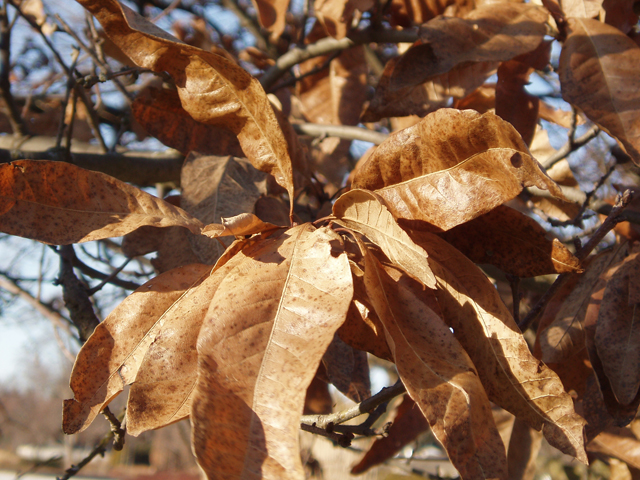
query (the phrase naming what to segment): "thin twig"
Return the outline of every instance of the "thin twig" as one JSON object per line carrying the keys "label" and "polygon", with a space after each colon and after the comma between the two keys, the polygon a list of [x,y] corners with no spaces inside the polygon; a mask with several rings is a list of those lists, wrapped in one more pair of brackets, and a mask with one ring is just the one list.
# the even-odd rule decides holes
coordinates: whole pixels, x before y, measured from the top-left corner
{"label": "thin twig", "polygon": [[336,137],[349,140],[360,140],[373,143],[377,146],[388,138],[388,134],[377,132],[364,128],[352,126],[316,124],[310,123],[295,123],[291,125],[298,134],[314,136],[318,137],[325,136]]}
{"label": "thin twig", "polygon": [[6,3],[3,2],[0,12],[0,93],[8,110],[8,118],[14,135],[21,136],[29,135],[28,129],[20,114],[17,106],[11,93],[10,75],[11,69],[10,57],[11,39],[11,33],[12,29],[9,23]]}
{"label": "thin twig", "polygon": [[123,264],[119,267],[118,267],[105,278],[97,285],[87,290],[87,295],[91,296],[102,289],[106,284],[110,283],[115,280],[117,276],[128,264],[132,259],[128,257]]}
{"label": "thin twig", "polygon": [[347,409],[342,411],[324,415],[304,415],[301,419],[301,424],[314,425],[325,430],[329,424],[337,425],[357,417],[363,414],[369,413],[375,410],[379,405],[387,402],[393,398],[407,391],[402,383],[399,380],[394,386],[384,388],[375,395]]}
{"label": "thin twig", "polygon": [[102,411],[103,416],[107,419],[110,425],[110,429],[113,435],[113,448],[117,451],[121,451],[124,445],[125,439],[126,430],[123,426],[123,422],[120,421],[110,410],[107,405]]}
{"label": "thin twig", "polygon": [[312,76],[328,68],[332,60],[339,57],[342,51],[332,53],[321,65],[315,67],[308,71],[304,73],[282,81],[274,86],[270,90],[271,92],[275,92],[283,88],[286,88],[294,85],[305,78]]}
{"label": "thin twig", "polygon": [[346,448],[350,446],[353,439],[355,435],[348,433],[346,434],[328,431],[315,425],[308,425],[303,423],[300,428],[304,431],[329,438],[331,440],[341,446]]}
{"label": "thin twig", "polygon": [[[632,199],[632,193],[627,189],[616,201],[607,218],[590,239],[583,247],[579,249],[575,256],[579,261],[583,261],[612,229],[620,222],[625,221],[625,217],[622,215],[626,207]],[[523,333],[537,318],[549,301],[566,281],[569,277],[570,273],[564,273],[559,275],[551,286],[540,299],[518,326]]]}
{"label": "thin twig", "polygon": [[555,164],[567,157],[568,155],[582,147],[596,137],[600,132],[600,128],[596,125],[594,125],[584,134],[579,139],[574,139],[572,135],[569,136],[569,140],[554,154],[542,162],[541,163],[545,169],[549,169]]}
{"label": "thin twig", "polygon": [[519,288],[520,282],[520,277],[506,273],[506,277],[509,282],[511,289],[512,293],[513,311],[513,317],[516,323],[519,323],[519,316],[520,296],[520,292]]}

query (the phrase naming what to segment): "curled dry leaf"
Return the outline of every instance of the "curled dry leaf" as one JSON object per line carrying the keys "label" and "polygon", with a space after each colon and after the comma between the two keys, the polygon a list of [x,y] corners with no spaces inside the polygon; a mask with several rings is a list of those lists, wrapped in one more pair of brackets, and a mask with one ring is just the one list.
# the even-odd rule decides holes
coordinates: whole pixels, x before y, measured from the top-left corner
{"label": "curled dry leaf", "polygon": [[143,226],[167,227],[179,225],[199,235],[202,223],[184,211],[133,186],[101,173],[91,171],[63,162],[23,160],[0,165],[0,231],[40,241],[45,243],[63,245],[125,235]]}
{"label": "curled dry leaf", "polygon": [[423,25],[420,30],[421,44],[411,48],[403,55],[395,67],[391,82],[391,88],[396,90],[405,87],[418,85],[449,71],[456,66],[470,62],[499,62],[509,60],[518,55],[532,51],[539,45],[547,31],[546,22],[549,14],[545,9],[531,4],[499,3],[476,8],[464,18],[439,16]]}
{"label": "curled dry leaf", "polygon": [[240,236],[251,235],[262,232],[279,228],[278,226],[264,222],[254,215],[249,213],[243,213],[234,217],[226,218],[222,218],[222,224],[212,224],[208,225],[202,230],[202,234],[212,238],[224,236]]}
{"label": "curled dry leaf", "polygon": [[196,121],[229,129],[236,135],[246,156],[257,169],[272,174],[278,183],[286,189],[291,199],[294,198],[293,174],[286,141],[276,119],[268,99],[259,82],[239,66],[223,57],[182,43],[128,8],[119,4],[116,0],[78,1],[96,17],[114,43],[139,66],[158,72],[167,72],[173,77],[184,108]]}
{"label": "curled dry leaf", "polygon": [[344,322],[353,292],[348,260],[344,252],[333,250],[340,238],[327,228],[316,230],[308,223],[258,243],[236,254],[242,260],[225,278],[217,289],[198,339],[198,382],[192,407],[193,445],[199,464],[210,478],[268,478],[291,479],[303,478],[298,442],[300,421],[307,389],[326,350],[339,326]]}
{"label": "curled dry leaf", "polygon": [[238,157],[244,156],[236,135],[229,130],[199,122],[193,119],[182,106],[177,91],[150,87],[141,92],[132,103],[131,110],[137,122],[150,134],[166,145],[177,150],[186,155],[193,151],[210,155],[230,155]]}
{"label": "curled dry leaf", "polygon": [[[223,217],[232,217],[247,212],[253,212],[256,201],[266,192],[266,175],[253,167],[247,160],[230,156],[222,157],[192,153],[185,161],[181,174],[182,198],[181,203],[184,209],[207,224],[216,223]],[[200,236],[190,239],[192,247],[202,263],[213,264],[231,242],[219,241]]]}
{"label": "curled dry leaf", "polygon": [[71,376],[70,384],[75,399],[65,400],[63,414],[63,431],[68,434],[76,433],[87,428],[99,412],[129,384],[133,382],[151,345],[167,323],[179,322],[181,317],[188,316],[194,297],[201,305],[209,300],[198,298],[205,291],[195,288],[208,278],[212,266],[194,264],[167,272],[148,282],[130,295],[99,325],[78,354]]}
{"label": "curled dry leaf", "polygon": [[420,409],[409,395],[405,395],[402,402],[396,410],[396,415],[390,428],[387,436],[376,438],[363,457],[351,470],[352,475],[360,474],[375,466],[380,464],[393,457],[397,453],[406,445],[413,441],[421,434],[429,430],[429,424]]}
{"label": "curled dry leaf", "polygon": [[559,72],[563,98],[582,110],[588,118],[597,124],[608,133],[620,141],[635,163],[640,165],[640,123],[637,118],[640,108],[640,47],[632,40],[616,28],[596,20],[584,19],[569,19],[570,33],[563,47],[560,59]]}
{"label": "curled dry leaf", "polygon": [[605,373],[610,382],[615,396],[622,405],[630,405],[637,395],[640,384],[640,330],[639,326],[640,308],[640,284],[639,280],[640,258],[640,253],[632,253],[621,263],[611,268],[606,275],[607,282],[600,308],[597,323],[595,338],[595,344]]}
{"label": "curled dry leaf", "polygon": [[490,400],[516,416],[536,430],[541,430],[549,444],[587,464],[587,458],[584,448],[583,419],[575,413],[572,399],[565,391],[559,377],[543,363],[531,355],[528,345],[494,287],[479,268],[453,247],[435,235],[423,232],[412,232],[412,238],[430,252],[429,262],[438,281],[437,292],[444,319],[454,331],[455,335],[471,358],[479,373]]}
{"label": "curled dry leaf", "polygon": [[481,215],[519,194],[523,187],[535,185],[550,192],[555,196],[563,198],[560,189],[541,169],[536,160],[531,157],[527,148],[519,135],[511,125],[492,113],[479,114],[470,110],[441,109],[429,115],[417,124],[393,134],[374,151],[353,179],[353,187],[373,190],[385,200],[388,207],[396,218],[425,221],[444,231]]}
{"label": "curled dry leaf", "polygon": [[404,230],[400,228],[389,211],[387,205],[376,194],[363,190],[352,190],[338,198],[333,207],[333,213],[337,218],[336,223],[361,233],[381,248],[384,253],[391,261],[428,288],[435,288],[435,278],[427,263],[427,251],[415,244]]}
{"label": "curled dry leaf", "polygon": [[409,394],[421,409],[436,437],[445,448],[452,463],[464,479],[506,479],[507,465],[505,449],[494,422],[489,401],[473,363],[451,331],[438,314],[438,301],[432,291],[427,291],[425,295],[418,283],[410,279],[403,279],[400,271],[390,268],[383,268],[371,254],[366,254],[365,283],[368,295],[383,325],[399,375]]}
{"label": "curled dry leaf", "polygon": [[581,272],[581,264],[558,239],[548,239],[546,231],[533,219],[511,208],[502,205],[483,215],[439,235],[477,264],[493,264],[505,272],[522,278],[555,273]]}

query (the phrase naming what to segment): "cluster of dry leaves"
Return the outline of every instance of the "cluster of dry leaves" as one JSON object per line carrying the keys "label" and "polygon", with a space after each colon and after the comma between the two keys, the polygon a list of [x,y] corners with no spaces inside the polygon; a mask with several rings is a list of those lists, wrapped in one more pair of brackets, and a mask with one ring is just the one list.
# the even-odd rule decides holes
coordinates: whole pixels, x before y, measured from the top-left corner
{"label": "cluster of dry leaves", "polygon": [[[367,106],[365,47],[345,43],[350,49],[328,63],[325,55],[304,61],[297,88],[278,100],[222,50],[215,54],[177,40],[116,0],[77,0],[97,18],[109,38],[134,65],[170,76],[176,88],[148,88],[135,101],[131,109],[146,131],[186,154],[179,198],[158,199],[135,187],[100,173],[83,170],[67,162],[16,161],[0,167],[0,230],[57,245],[124,236],[123,250],[129,256],[158,252],[153,265],[162,273],[131,294],[96,329],[79,354],[70,380],[75,398],[65,401],[64,432],[82,431],[128,385],[127,429],[133,436],[190,417],[194,452],[209,478],[304,478],[298,447],[300,420],[305,407],[313,412],[314,395],[308,387],[320,378],[358,402],[370,396],[365,352],[393,362],[408,393],[388,437],[375,441],[356,471],[363,471],[430,427],[464,479],[520,478],[535,459],[539,430],[549,444],[586,463],[587,451],[618,457],[640,469],[639,444],[628,427],[640,404],[640,340],[634,311],[640,301],[637,248],[627,241],[582,262],[527,215],[503,204],[517,198],[525,187],[538,187],[549,196],[537,198],[537,206],[563,221],[577,212],[559,187],[530,153],[539,117],[560,123],[567,119],[525,91],[531,72],[548,67],[553,37],[563,42],[559,67],[562,97],[617,139],[635,163],[640,163],[640,49],[630,33],[637,22],[632,3],[622,0],[544,0],[543,4],[391,0],[389,9],[365,0],[316,0],[315,14],[318,21],[307,40],[344,40],[364,13],[386,18],[400,32],[420,23],[416,41],[387,63]],[[329,138],[312,145],[313,160],[289,122],[293,102],[307,120],[336,125],[374,122],[389,117],[421,116],[367,153],[351,174],[350,188],[331,203],[324,191],[338,188],[346,167],[335,162],[346,143]],[[543,312],[533,353],[493,284],[476,264],[492,264],[515,279],[564,272],[569,279]],[[261,25],[279,38],[286,26],[288,2],[255,0]],[[492,415],[492,403],[513,414],[517,420],[507,450]],[[407,118],[392,118],[392,126],[407,125]],[[568,174],[553,178],[575,186]],[[497,85],[483,85],[497,71]]]}

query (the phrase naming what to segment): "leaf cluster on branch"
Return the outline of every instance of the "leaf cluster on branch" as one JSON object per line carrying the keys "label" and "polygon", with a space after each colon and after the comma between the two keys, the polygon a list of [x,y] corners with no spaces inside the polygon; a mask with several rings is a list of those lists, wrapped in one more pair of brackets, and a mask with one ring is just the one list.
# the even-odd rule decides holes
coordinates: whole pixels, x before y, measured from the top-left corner
{"label": "leaf cluster on branch", "polygon": [[[65,300],[83,344],[70,377],[74,397],[63,404],[63,429],[68,435],[82,431],[130,384],[125,423],[131,436],[190,418],[194,454],[208,478],[304,478],[299,442],[300,429],[322,434],[345,446],[356,435],[380,435],[354,470],[354,474],[384,461],[430,428],[463,479],[530,478],[542,435],[552,446],[586,464],[595,455],[640,467],[639,442],[627,426],[636,416],[640,402],[640,334],[634,319],[640,299],[638,233],[634,228],[636,165],[640,165],[640,54],[634,9],[624,0],[513,2],[317,0],[297,18],[286,0],[254,0],[253,10],[227,2],[262,47],[239,50],[219,32],[216,46],[203,19],[195,17],[187,32],[178,22],[172,27],[180,40],[117,0],[77,0],[103,28],[89,20],[86,45],[59,16],[55,27],[79,43],[72,65],[55,55],[65,75],[64,100],[53,109],[60,119],[53,146],[41,160],[26,155],[31,123],[12,94],[8,58],[1,57],[0,88],[15,141],[0,167],[0,232],[61,246]],[[88,298],[102,287],[88,288],[74,276],[73,244],[122,237],[121,251],[129,259],[157,252],[152,262],[159,275],[137,288],[99,324]],[[127,156],[101,139],[103,165],[78,150],[80,111],[94,137],[109,121],[122,132],[151,136],[181,153],[156,164],[142,152]],[[615,140],[613,164],[591,192],[582,192],[566,158],[602,131]],[[526,89],[531,79],[549,75],[554,41],[562,49],[556,65],[561,96],[575,109],[569,117]],[[25,19],[52,50],[47,16],[8,0],[0,14],[0,52],[9,53],[10,12]],[[567,245],[532,217],[582,227],[593,210],[610,214],[585,245]],[[394,363],[401,383],[394,389],[371,396],[367,353]],[[529,314],[520,321],[520,304],[528,278],[558,275],[545,295],[528,295]],[[326,404],[329,383],[359,404],[347,413],[331,413]],[[109,81],[127,100],[126,112],[108,111],[97,93]],[[540,120],[568,128],[569,139],[561,155],[552,149]],[[407,391],[390,428],[372,428],[391,396]],[[180,196],[157,198],[138,187],[164,181],[179,183]],[[499,407],[516,417],[507,445],[492,413]],[[376,143],[354,166],[350,140]],[[592,254],[605,235],[615,228],[618,236],[613,247]],[[81,74],[80,51],[90,52],[94,74]],[[198,14],[197,4],[179,0],[163,11],[178,8]],[[363,412],[372,416],[359,426],[339,425]],[[510,309],[495,284],[511,286]],[[533,325],[537,330],[531,347],[521,332]],[[592,132],[576,140],[576,131],[587,120]],[[117,74],[112,56],[128,66]],[[609,196],[597,197],[595,191],[607,184]],[[608,205],[615,187],[623,195]],[[605,165],[585,154],[582,161]],[[119,269],[102,282],[116,281]]]}

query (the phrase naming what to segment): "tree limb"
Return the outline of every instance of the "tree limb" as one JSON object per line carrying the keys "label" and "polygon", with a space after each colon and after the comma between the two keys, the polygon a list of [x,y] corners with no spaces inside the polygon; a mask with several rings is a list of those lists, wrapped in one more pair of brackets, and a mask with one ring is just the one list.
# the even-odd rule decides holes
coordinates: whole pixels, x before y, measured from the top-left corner
{"label": "tree limb", "polygon": [[317,124],[309,123],[294,123],[292,125],[295,131],[300,134],[314,136],[325,136],[336,137],[349,140],[360,140],[373,143],[378,145],[388,138],[388,134],[378,132],[364,128],[354,126],[336,125]]}

